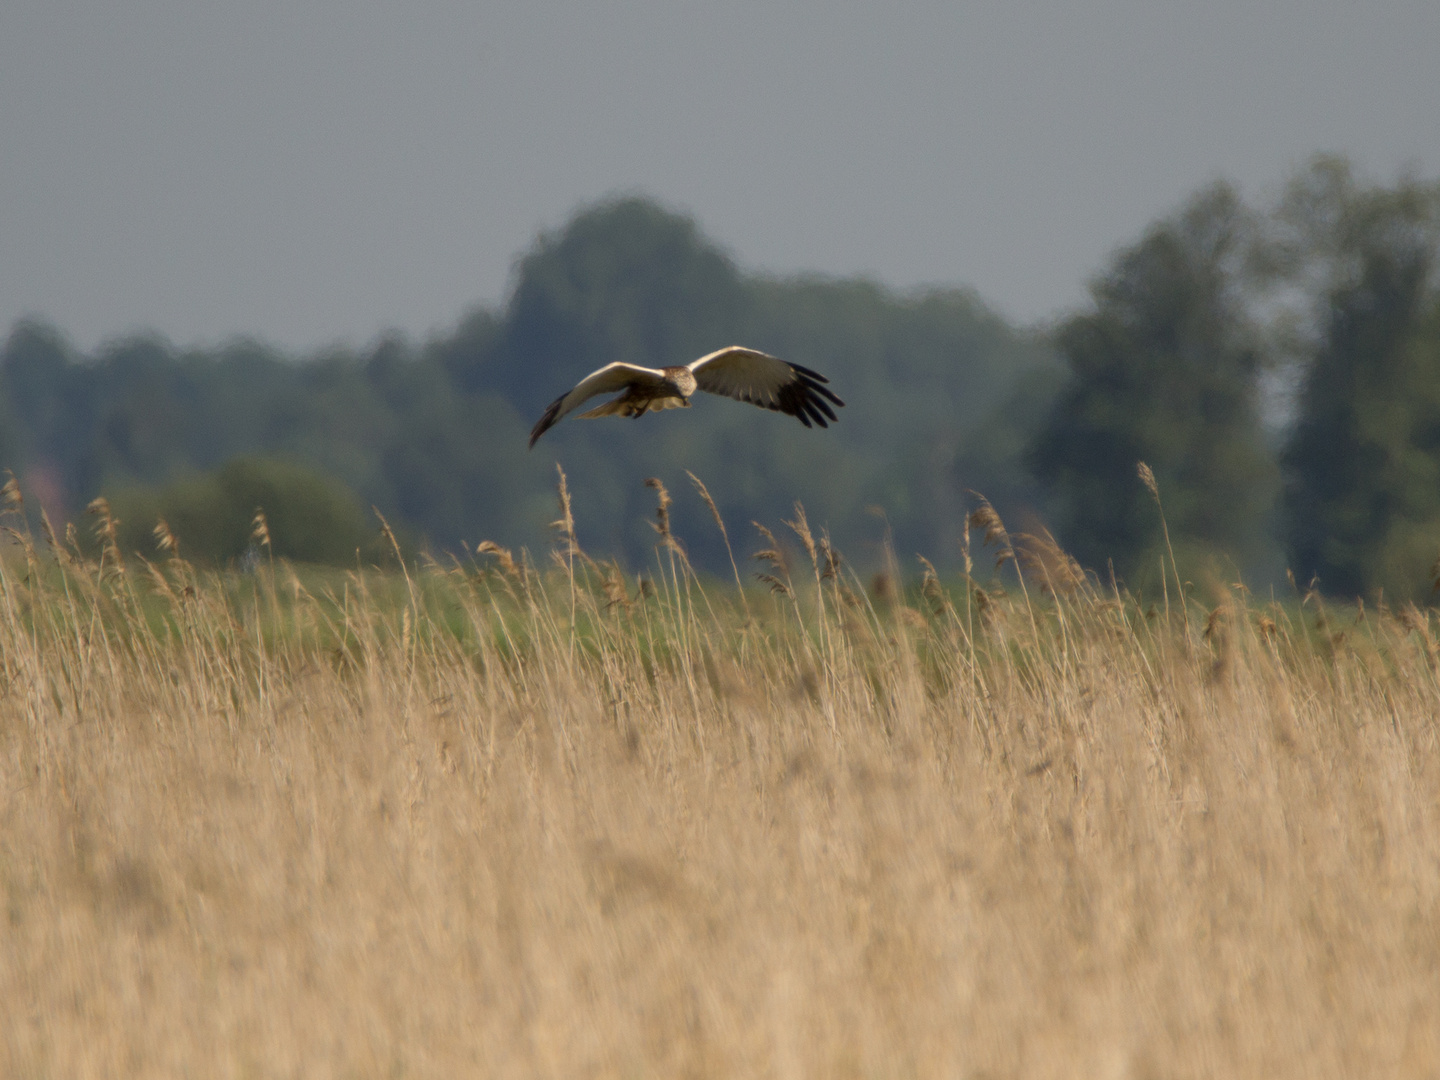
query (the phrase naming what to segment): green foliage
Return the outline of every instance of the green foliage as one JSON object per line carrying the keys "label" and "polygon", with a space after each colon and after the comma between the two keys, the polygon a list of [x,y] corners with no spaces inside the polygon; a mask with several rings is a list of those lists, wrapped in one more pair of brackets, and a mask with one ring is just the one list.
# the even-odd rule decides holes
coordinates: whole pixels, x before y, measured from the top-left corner
{"label": "green foliage", "polygon": [[1294,182],[1282,214],[1296,236],[1296,264],[1319,281],[1318,337],[1300,396],[1298,419],[1282,459],[1287,471],[1287,540],[1296,573],[1318,578],[1324,590],[1355,596],[1382,590],[1391,597],[1424,596],[1430,589],[1430,568],[1440,551],[1440,298],[1435,281],[1440,245],[1440,186],[1406,181],[1391,189],[1362,187],[1343,163],[1327,159]]}
{"label": "green foliage", "polygon": [[1027,465],[1027,449],[1043,428],[1064,385],[1064,373],[1058,365],[1045,364],[1021,373],[1013,382],[1009,393],[961,434],[953,465],[952,488],[956,493],[982,493],[1005,521],[1026,532],[1048,527],[1046,509],[1052,501]]}
{"label": "green foliage", "polygon": [[[128,547],[149,552],[155,516],[169,520],[188,554],[222,563],[245,552],[255,506],[267,508],[278,555],[348,564],[375,533],[355,507],[371,504],[439,551],[472,550],[482,538],[538,552],[550,545],[556,464],[567,472],[585,547],[639,566],[654,558],[652,476],[674,493],[671,520],[697,566],[728,573],[729,555],[686,471],[706,482],[742,559],[750,544],[743,522],[778,523],[803,501],[813,527],[856,561],[875,563],[887,531],[897,551],[948,552],[953,567],[971,489],[986,494],[1016,531],[1049,527],[1088,566],[1144,586],[1157,575],[1162,541],[1156,503],[1135,476],[1142,459],[1154,470],[1182,575],[1224,557],[1253,579],[1278,577],[1281,534],[1296,572],[1333,592],[1420,595],[1440,544],[1440,301],[1434,280],[1440,189],[1406,180],[1390,189],[1358,185],[1343,162],[1323,160],[1300,176],[1275,214],[1253,214],[1226,185],[1209,187],[1117,255],[1092,286],[1093,304],[1046,333],[1019,331],[963,289],[899,294],[868,281],[746,275],[687,218],[642,199],[616,199],[585,209],[518,261],[514,292],[502,308],[473,310],[449,333],[418,344],[394,335],[296,360],[252,340],[187,351],[152,335],[113,341],[82,357],[50,326],[20,321],[0,350],[0,466],[16,470],[31,511],[42,504],[58,524],[104,492],[117,505]],[[618,359],[654,366],[683,363],[732,342],[752,345],[824,373],[848,406],[828,431],[713,396],[642,420],[565,421],[528,453],[527,432],[545,405],[595,368]],[[1290,401],[1262,410],[1260,386],[1298,385],[1293,429],[1275,430]],[[292,463],[228,465],[262,455]],[[287,468],[311,470],[305,487]]]}
{"label": "green foliage", "polygon": [[15,325],[5,346],[0,367],[0,453],[4,453],[4,467],[16,468],[28,460],[48,462],[63,455],[64,449],[79,442],[91,423],[83,374],[62,335],[53,328],[31,320],[22,320]]}
{"label": "green foliage", "polygon": [[[110,499],[112,510],[119,521],[119,542],[122,552],[137,551],[148,556],[156,550],[155,523],[162,518],[180,545],[180,555],[190,560],[222,566],[251,552],[310,563],[353,566],[360,548],[374,557],[377,528],[368,524],[359,502],[349,490],[310,469],[288,462],[258,458],[237,458],[214,471],[185,478],[159,488],[131,488],[118,491]],[[257,512],[263,512],[269,549],[257,539],[255,524]]]}
{"label": "green foliage", "polygon": [[1154,225],[1140,243],[1119,253],[1108,271],[1092,285],[1093,309],[1068,320],[1058,329],[1057,344],[1069,368],[1070,377],[1028,453],[1033,470],[1054,497],[1059,539],[1086,564],[1099,567],[1112,558],[1117,571],[1139,584],[1158,573],[1161,532],[1155,501],[1137,478],[1137,463],[1148,462],[1157,478],[1172,534],[1185,538],[1194,564],[1212,550],[1226,553],[1246,564],[1263,554],[1274,472],[1264,441],[1258,405],[1258,380],[1264,355],[1242,291],[1256,225],[1231,188],[1219,184],[1197,195],[1178,215]]}
{"label": "green foliage", "polygon": [[536,415],[559,393],[554,384],[568,381],[561,391],[593,370],[620,359],[653,367],[685,362],[732,342],[741,331],[745,296],[740,275],[730,259],[703,238],[692,220],[669,212],[646,199],[628,198],[597,205],[576,217],[561,233],[542,235],[533,251],[521,261],[516,289],[509,304],[488,380],[475,379],[471,386],[496,388],[527,415]]}
{"label": "green foliage", "polygon": [[[653,499],[642,480],[658,475],[675,493],[674,521],[697,564],[723,570],[729,560],[706,506],[690,489],[686,469],[703,478],[728,520],[778,522],[803,500],[815,524],[860,559],[876,553],[885,527],[866,508],[881,508],[901,549],[955,552],[964,506],[954,462],[972,427],[999,407],[1017,381],[1052,364],[1045,343],[1010,327],[969,292],[941,291],[902,297],[869,282],[747,277],[686,218],[640,199],[622,199],[588,208],[557,233],[545,235],[519,264],[515,292],[502,312],[474,311],[452,333],[417,346],[392,335],[360,351],[334,350],[296,363],[253,341],[237,341],[212,352],[180,351],[155,336],[123,340],[77,358],[53,329],[18,324],[0,359],[0,403],[33,420],[0,429],[4,459],[31,489],[43,475],[57,478],[46,501],[55,520],[74,516],[94,494],[193,482],[193,474],[243,455],[268,454],[316,468],[447,551],[485,539],[541,550],[550,544],[556,462],[567,470],[587,545],[642,565],[651,559]],[[625,421],[565,422],[529,454],[526,436],[540,409],[590,371],[617,358],[654,366],[685,362],[731,342],[754,345],[821,371],[851,405],[829,431],[807,430],[792,419],[702,394],[692,409]]]}

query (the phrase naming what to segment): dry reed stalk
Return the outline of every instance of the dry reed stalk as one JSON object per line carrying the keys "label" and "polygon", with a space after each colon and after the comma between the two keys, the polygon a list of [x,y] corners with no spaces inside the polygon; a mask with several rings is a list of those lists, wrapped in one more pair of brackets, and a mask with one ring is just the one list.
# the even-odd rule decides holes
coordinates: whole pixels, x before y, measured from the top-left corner
{"label": "dry reed stalk", "polygon": [[[155,537],[157,549],[178,558],[179,547],[178,540],[174,535],[165,519],[160,517],[151,533]],[[268,544],[268,529],[266,536]]]}
{"label": "dry reed stalk", "polygon": [[256,507],[251,524],[252,525],[251,538],[254,542],[265,550],[267,554],[273,555],[273,551],[270,532],[267,517],[262,508]]}
{"label": "dry reed stalk", "polygon": [[519,576],[519,569],[511,551],[489,540],[480,543],[477,547],[477,554],[491,554],[495,556],[502,572],[509,577],[515,578]]}
{"label": "dry reed stalk", "polygon": [[669,508],[673,501],[663,482],[659,478],[651,477],[643,481],[644,486],[656,492],[657,497],[656,520],[650,524],[660,538],[660,546],[677,558],[688,570],[689,561],[682,546],[674,535],[671,528]]}
{"label": "dry reed stalk", "polygon": [[981,529],[983,538],[982,543],[987,546],[994,546],[998,549],[994,567],[999,570],[1006,562],[1015,560],[1015,552],[1007,532],[1000,517],[988,500],[974,492],[970,492],[979,500],[979,506],[967,516],[966,523],[965,541],[968,554],[969,529]]}
{"label": "dry reed stalk", "polygon": [[101,563],[102,567],[108,565],[113,572],[123,575],[125,569],[124,558],[118,546],[118,533],[119,519],[114,517],[108,500],[99,496],[88,505],[87,513],[98,518],[93,532],[102,545]]}
{"label": "dry reed stalk", "polygon": [[17,478],[11,470],[6,469],[5,474],[7,478],[3,486],[0,490],[0,497],[3,501],[7,512],[15,512],[23,515],[24,507],[24,501]]}
{"label": "dry reed stalk", "polygon": [[575,526],[567,480],[562,467],[557,462],[557,499],[561,516],[549,526],[559,534],[562,541],[561,554],[568,560],[573,558],[579,548],[576,537]]}
{"label": "dry reed stalk", "polygon": [[743,582],[741,578],[725,524],[717,506],[704,483],[693,473],[687,470],[686,474],[689,478],[709,510],[721,534],[736,582],[737,590],[748,616],[748,600],[745,595]]}
{"label": "dry reed stalk", "polygon": [[889,605],[755,605],[749,632],[738,599],[698,611],[682,591],[651,588],[629,616],[606,615],[625,585],[618,573],[536,574],[524,590],[430,568],[402,577],[360,570],[269,593],[253,577],[197,574],[184,614],[157,628],[167,575],[115,576],[107,565],[56,565],[24,582],[0,560],[0,1001],[0,1075],[641,1075],[1429,1077],[1440,1069],[1440,685],[1428,612],[1323,609],[1324,632],[1307,624],[1316,605],[1252,609],[1242,591],[1221,598],[1189,650],[1182,629],[1087,581],[1025,601],[965,579],[980,620],[965,637],[938,573],[921,583],[930,616]]}

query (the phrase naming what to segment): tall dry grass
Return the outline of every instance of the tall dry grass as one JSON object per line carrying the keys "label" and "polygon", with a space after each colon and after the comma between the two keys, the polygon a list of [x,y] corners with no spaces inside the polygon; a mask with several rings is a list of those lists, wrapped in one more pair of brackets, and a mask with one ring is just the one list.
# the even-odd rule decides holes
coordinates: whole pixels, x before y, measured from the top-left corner
{"label": "tall dry grass", "polygon": [[199,573],[175,557],[153,567],[108,546],[99,564],[24,536],[0,573],[0,1071],[6,1077],[814,1076],[819,1077],[1422,1077],[1440,1074],[1440,687],[1431,614],[1259,605],[1234,587],[1200,601],[1178,580],[1153,606],[1087,580],[1044,538],[1012,542],[991,512],[974,519],[1003,557],[1021,559],[1025,589],[925,578],[907,591],[884,576],[865,589],[797,515],[797,560],[767,541],[768,593],[697,581],[661,513],[656,567],[645,584],[584,555],[565,506],[558,564],[542,571],[489,544],[477,564],[319,577],[263,561],[254,576]]}

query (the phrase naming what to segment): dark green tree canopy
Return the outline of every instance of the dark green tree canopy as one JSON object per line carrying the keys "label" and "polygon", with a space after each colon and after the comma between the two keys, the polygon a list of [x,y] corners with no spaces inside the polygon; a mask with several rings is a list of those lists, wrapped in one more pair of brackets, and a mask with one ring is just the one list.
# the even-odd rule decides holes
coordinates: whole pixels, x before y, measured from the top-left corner
{"label": "dark green tree canopy", "polygon": [[[272,455],[316,469],[444,550],[487,539],[538,550],[548,546],[557,460],[569,474],[584,543],[642,564],[651,558],[653,499],[642,480],[658,475],[676,491],[675,520],[698,564],[728,569],[728,558],[707,509],[690,490],[686,469],[699,475],[742,538],[749,520],[780,521],[800,499],[841,546],[863,559],[885,528],[866,508],[883,508],[901,549],[955,552],[963,508],[952,469],[957,446],[1023,376],[1049,363],[1044,342],[1012,328],[970,293],[951,290],[901,296],[869,282],[808,278],[780,280],[743,274],[690,220],[644,199],[625,198],[589,207],[519,260],[512,297],[502,311],[474,310],[450,333],[418,345],[390,335],[361,350],[332,350],[297,362],[247,340],[206,351],[181,351],[155,335],[118,341],[84,358],[71,353],[58,333],[33,323],[17,325],[4,349],[0,406],[28,420],[5,423],[0,442],[21,479],[55,475],[63,503],[51,513],[75,515],[95,493],[162,489],[242,455]],[[842,395],[859,403],[828,431],[808,431],[790,419],[710,396],[687,411],[624,421],[566,423],[530,454],[525,434],[546,403],[590,371],[618,358],[654,366],[687,361],[732,342],[760,347],[826,373]]]}
{"label": "dark green tree canopy", "polygon": [[1315,280],[1318,300],[1313,348],[1300,394],[1298,418],[1285,451],[1287,543],[1296,573],[1317,578],[1326,591],[1359,596],[1382,589],[1395,598],[1427,593],[1430,566],[1440,552],[1440,298],[1437,294],[1436,263],[1440,248],[1440,186],[1407,181],[1391,189],[1359,185],[1344,162],[1323,160],[1293,184],[1281,212],[1293,243],[1292,260]]}
{"label": "dark green tree canopy", "polygon": [[625,198],[589,209],[559,234],[545,234],[519,265],[516,285],[497,346],[495,373],[500,381],[490,383],[527,414],[536,413],[581,376],[618,359],[653,367],[686,362],[733,341],[741,331],[744,299],[740,275],[731,260],[701,236],[693,221],[639,198]]}
{"label": "dark green tree canopy", "polygon": [[1113,559],[1118,572],[1142,581],[1156,565],[1161,526],[1152,498],[1136,478],[1137,462],[1148,462],[1160,485],[1171,530],[1196,550],[1225,551],[1245,562],[1264,549],[1266,513],[1272,496],[1272,471],[1259,419],[1257,381],[1263,357],[1242,290],[1256,223],[1230,187],[1218,184],[1195,197],[1178,215],[1154,225],[1140,243],[1118,253],[1110,269],[1092,285],[1093,308],[1062,323],[1055,338],[1071,375],[1028,453],[1032,468],[1051,494],[1061,541],[1093,568]]}
{"label": "dark green tree canopy", "polygon": [[[153,528],[161,518],[180,541],[179,554],[188,560],[222,566],[252,552],[302,562],[354,565],[358,556],[373,561],[377,555],[377,532],[353,494],[327,477],[292,462],[241,456],[210,472],[186,477],[159,488],[121,489],[109,500],[119,523],[118,541],[123,553],[154,550]],[[255,536],[256,513],[263,513],[270,545],[261,547]]]}
{"label": "dark green tree canopy", "polygon": [[[746,274],[687,217],[640,198],[616,198],[582,210],[517,261],[513,291],[503,308],[471,310],[452,331],[418,344],[396,335],[299,359],[246,339],[207,349],[180,349],[154,334],[113,341],[83,356],[42,322],[17,322],[0,351],[0,460],[54,519],[77,516],[93,495],[125,492],[137,544],[145,541],[148,509],[238,458],[272,457],[306,469],[445,552],[486,539],[539,552],[549,545],[557,462],[567,471],[583,544],[637,565],[654,558],[652,475],[673,491],[672,521],[697,564],[728,572],[729,560],[706,506],[689,489],[687,470],[705,480],[743,555],[748,522],[789,518],[796,500],[853,560],[875,562],[888,529],[897,550],[955,564],[971,488],[988,495],[1017,529],[1049,527],[1086,565],[1142,585],[1159,573],[1160,515],[1135,473],[1142,459],[1154,470],[1183,573],[1222,554],[1253,580],[1282,577],[1281,541],[1297,574],[1331,592],[1422,596],[1440,543],[1440,302],[1435,275],[1440,189],[1414,181],[1367,187],[1340,160],[1323,159],[1298,177],[1275,212],[1255,214],[1225,184],[1212,185],[1119,252],[1092,284],[1090,306],[1045,332],[1016,329],[965,289],[897,293],[870,281]],[[545,404],[592,370],[619,359],[655,366],[684,362],[734,342],[757,347],[826,374],[851,407],[825,432],[731,401],[700,394],[690,408],[627,421],[567,421],[530,454],[525,435]]]}

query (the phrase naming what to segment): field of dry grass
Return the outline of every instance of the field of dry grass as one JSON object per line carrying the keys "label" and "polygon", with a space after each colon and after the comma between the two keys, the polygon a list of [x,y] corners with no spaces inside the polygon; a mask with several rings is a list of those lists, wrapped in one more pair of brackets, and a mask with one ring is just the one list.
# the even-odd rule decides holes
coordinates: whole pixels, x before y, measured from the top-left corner
{"label": "field of dry grass", "polygon": [[178,560],[86,563],[37,541],[0,567],[0,1076],[78,1077],[1433,1077],[1440,1073],[1440,689],[1432,615],[1260,604],[1236,588],[1142,601],[1083,580],[1044,542],[1020,545],[1026,588],[932,580],[907,591],[853,579],[797,518],[793,564],[768,559],[771,592],[698,581],[664,539],[645,585],[572,549],[540,570],[490,549],[473,564],[319,577],[264,564],[252,575],[198,573]]}

